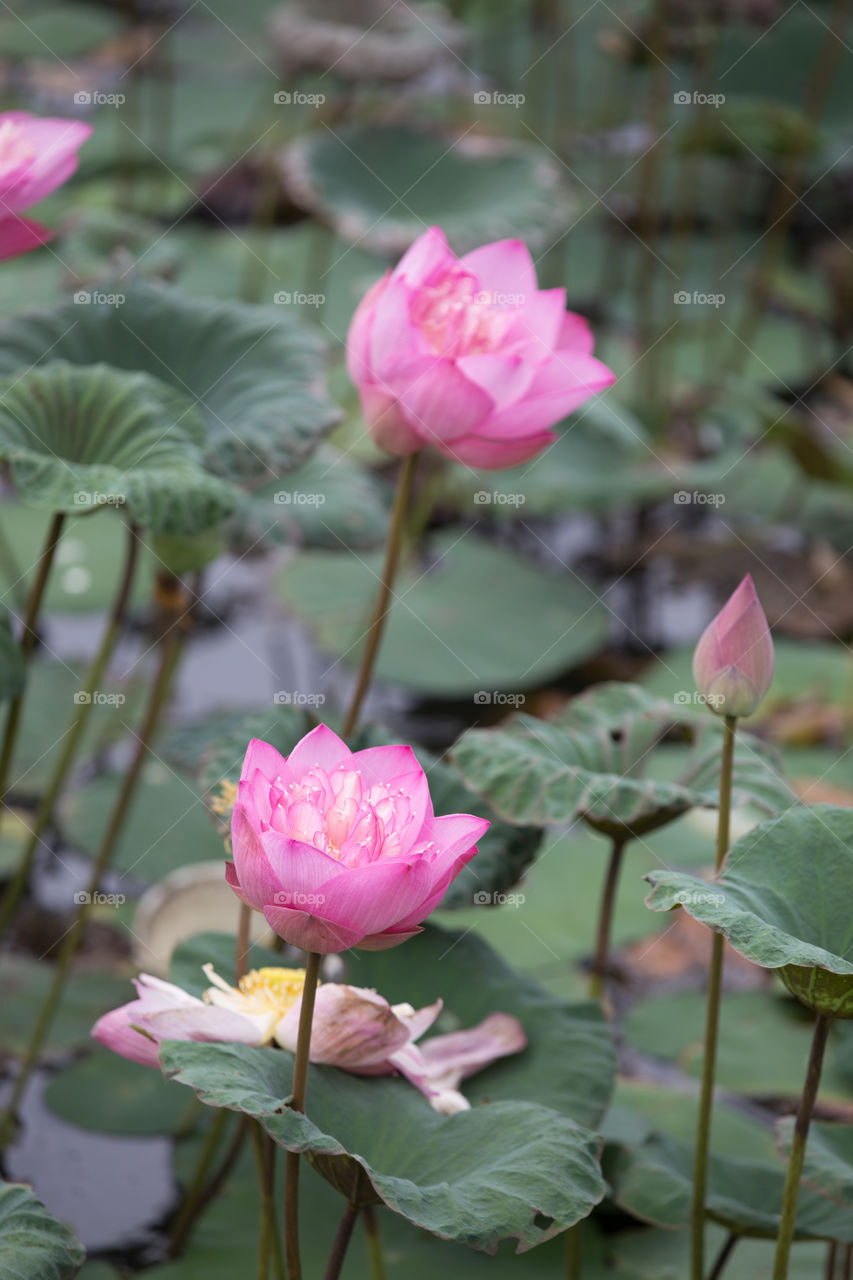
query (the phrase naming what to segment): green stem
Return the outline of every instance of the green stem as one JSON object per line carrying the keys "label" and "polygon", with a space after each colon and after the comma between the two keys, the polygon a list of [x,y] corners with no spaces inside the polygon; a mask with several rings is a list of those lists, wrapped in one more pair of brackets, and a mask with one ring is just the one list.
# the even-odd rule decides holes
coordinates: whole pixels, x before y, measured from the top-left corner
{"label": "green stem", "polygon": [[831,1015],[820,1013],[816,1018],[805,1082],[797,1115],[789,1158],[773,1272],[773,1280],[787,1280],[789,1257],[795,1231],[797,1207],[808,1134],[819,1086],[824,1055],[832,1019]]}
{"label": "green stem", "polygon": [[[174,1258],[181,1253],[197,1220],[210,1202],[215,1198],[240,1155],[250,1123],[250,1117],[243,1115],[237,1127],[231,1143],[216,1172],[205,1186],[204,1178],[210,1163],[203,1170],[200,1162],[193,1180],[191,1190],[180,1209],[171,1232],[168,1249],[168,1258]],[[220,1130],[230,1112],[222,1108],[218,1114],[225,1118],[220,1122]]]}
{"label": "green stem", "polygon": [[365,1205],[362,1213],[370,1270],[371,1280],[386,1280],[386,1272],[377,1216],[373,1205]]}
{"label": "green stem", "polygon": [[[307,952],[306,969],[300,1012],[290,1106],[295,1111],[304,1112],[310,1054],[311,1032],[316,991],[322,957],[317,952]],[[299,1240],[298,1201],[299,1153],[288,1151],[286,1160],[285,1181],[285,1249],[288,1280],[302,1280]]]}
{"label": "green stem", "polygon": [[568,1230],[566,1240],[567,1280],[581,1280],[582,1274],[582,1220]]}
{"label": "green stem", "polygon": [[[34,648],[37,635],[36,628],[40,609],[55,553],[61,536],[64,520],[63,513],[56,513],[52,518],[39,560],[36,575],[28,596],[20,642],[25,669]],[[0,756],[0,815],[6,803],[8,778],[20,723],[25,690],[10,702]]]}
{"label": "green stem", "polygon": [[239,907],[235,962],[236,978],[238,983],[247,973],[250,944],[251,907],[244,903],[240,902]]}
{"label": "green stem", "polygon": [[730,1233],[723,1245],[708,1276],[708,1280],[718,1280],[721,1275],[736,1245],[741,1237],[734,1234]]}
{"label": "green stem", "polygon": [[82,690],[78,691],[76,709],[69,728],[66,732],[62,751],[38,808],[27,844],[16,872],[7,889],[0,906],[0,939],[4,935],[28,882],[32,863],[43,833],[52,817],[57,798],[73,761],[93,705],[93,698],[122,629],[132,586],[139,543],[138,532],[132,524],[128,529],[128,542],[124,568],[119,587],[99,649],[91,663]]}
{"label": "green stem", "polygon": [[283,1270],[280,1243],[275,1218],[274,1197],[276,1145],[257,1121],[252,1121],[251,1129],[261,1204],[257,1280],[268,1280],[271,1257],[275,1260],[276,1277],[281,1277]]}
{"label": "green stem", "polygon": [[601,999],[609,962],[610,937],[616,893],[624,850],[627,843],[626,836],[613,837],[609,862],[599,911],[596,950],[590,985],[590,994],[592,998]]}
{"label": "green stem", "polygon": [[186,1237],[187,1229],[195,1215],[195,1207],[202,1196],[209,1170],[211,1166],[229,1115],[228,1111],[223,1108],[217,1110],[212,1124],[209,1130],[189,1187],[173,1220],[170,1234],[168,1251],[169,1257],[176,1257]]}
{"label": "green stem", "polygon": [[52,1023],[71,972],[71,967],[83,938],[88,910],[112,855],[148,752],[150,743],[166,702],[172,676],[180,649],[180,642],[177,630],[173,628],[162,639],[160,645],[160,660],[137,741],[136,750],[115,804],[89,880],[87,893],[59,949],[54,977],[41,1010],[0,1126],[0,1148],[8,1140],[23,1093]]}
{"label": "green stem", "polygon": [[[713,934],[707,1001],[702,1080],[695,1152],[691,1225],[691,1280],[704,1280],[704,1234],[707,1173],[722,984],[724,938],[720,933]],[[732,780],[737,718],[728,715],[725,719],[720,778],[716,862],[715,870],[719,873],[729,847]]]}
{"label": "green stem", "polygon": [[359,1210],[358,1206],[348,1201],[334,1239],[324,1275],[324,1280],[339,1280],[341,1270]]}
{"label": "green stem", "polygon": [[406,457],[400,470],[389,529],[382,577],[361,661],[357,685],[343,729],[343,737],[347,738],[355,729],[363,700],[369,687],[384,628],[390,609],[390,598],[399,560],[411,497],[414,475],[417,463],[417,452]]}

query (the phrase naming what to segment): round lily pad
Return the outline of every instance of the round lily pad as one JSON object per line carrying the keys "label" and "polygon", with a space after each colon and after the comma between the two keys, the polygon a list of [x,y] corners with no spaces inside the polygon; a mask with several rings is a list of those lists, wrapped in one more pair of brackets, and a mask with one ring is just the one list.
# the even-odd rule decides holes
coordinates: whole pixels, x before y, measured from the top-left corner
{"label": "round lily pad", "polygon": [[291,145],[283,157],[284,177],[293,200],[330,225],[344,239],[392,257],[406,249],[428,225],[441,225],[457,252],[466,252],[485,242],[519,235],[534,249],[546,243],[550,235],[567,224],[573,201],[562,171],[547,151],[534,145],[473,133],[454,137],[401,125],[387,126],[351,124],[335,130],[314,131]]}
{"label": "round lily pad", "polygon": [[[50,1080],[44,1099],[52,1112],[68,1122],[96,1132],[118,1134],[151,1134],[172,1132],[186,1108],[186,1099],[178,1091],[169,1089],[161,1076],[150,1068],[123,1058],[96,1044],[91,1052],[60,1071]],[[128,987],[128,999],[133,997]]]}
{"label": "round lily pad", "polygon": [[[402,570],[394,589],[395,601],[386,627],[377,667],[378,678],[444,696],[471,694],[485,704],[499,691],[529,687],[591,656],[605,641],[609,626],[608,616],[592,591],[573,576],[556,576],[513,552],[471,533],[443,532],[430,543],[426,557]],[[358,662],[378,582],[382,557],[305,551],[279,575],[279,594],[289,610],[308,624],[322,649],[353,667]]]}
{"label": "round lily pad", "polygon": [[56,360],[0,382],[0,457],[9,465],[14,485],[25,502],[57,512],[78,514],[106,507],[120,508],[134,524],[167,534],[188,534],[210,527],[231,510],[237,498],[233,487],[204,469],[202,454],[204,430],[200,416],[185,396],[148,374],[120,372],[103,364],[87,366]]}
{"label": "round lily pad", "polygon": [[756,964],[779,971],[781,978],[797,998],[815,1011],[837,1017],[853,1017],[853,930],[850,923],[849,901],[853,880],[853,810],[838,806],[818,805],[811,807],[798,806],[754,828],[731,848],[721,875],[710,882],[670,871],[654,871],[645,878],[654,886],[646,902],[655,911],[666,911],[680,905],[698,920],[726,936],[734,948]]}
{"label": "round lily pad", "polygon": [[0,325],[0,373],[13,375],[33,365],[60,360],[85,366],[101,361],[115,370],[144,372],[166,384],[184,399],[183,410],[195,405],[204,425],[204,461],[208,470],[235,482],[259,484],[297,465],[338,418],[338,411],[323,391],[323,343],[283,306],[264,307],[192,297],[171,286],[137,280],[75,294],[75,299],[49,311],[29,311],[5,318]]}

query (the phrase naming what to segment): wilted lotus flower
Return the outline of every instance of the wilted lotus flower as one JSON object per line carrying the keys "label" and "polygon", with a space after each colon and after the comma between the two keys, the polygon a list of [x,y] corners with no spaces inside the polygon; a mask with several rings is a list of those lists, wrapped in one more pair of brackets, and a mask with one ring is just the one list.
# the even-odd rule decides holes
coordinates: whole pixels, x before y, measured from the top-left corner
{"label": "wilted lotus flower", "polygon": [[467,813],[434,817],[426,776],[409,745],[382,746],[353,753],[328,727],[320,725],[303,738],[286,759],[267,743],[253,739],[245,758],[232,818],[233,863],[226,866],[227,881],[244,902],[262,912],[274,931],[294,946],[320,953],[339,952],[355,946],[370,950],[394,947],[419,931],[419,925],[441,901],[451,881],[476,853],[476,843],[490,823]]}
{"label": "wilted lotus flower", "polygon": [[757,596],[751,576],[747,575],[701,636],[694,653],[693,672],[696,684],[711,709],[717,714],[734,717],[748,717],[759,707],[772,681],[774,668],[774,651],[768,623]]}
{"label": "wilted lotus flower", "polygon": [[593,338],[585,319],[565,310],[565,289],[539,290],[530,253],[521,240],[499,240],[457,259],[438,227],[423,232],[397,265],[369,290],[353,316],[347,342],[348,373],[359,391],[367,426],[378,444],[393,454],[407,455],[429,444],[458,462],[489,469],[508,467],[532,458],[556,437],[550,429],[584,401],[616,380],[609,369],[592,356]]}
{"label": "wilted lotus flower", "polygon": [[[516,1017],[495,1012],[474,1028],[434,1037],[420,1047],[414,1043],[433,1023],[442,1009],[442,1000],[417,1011],[407,1004],[392,1006],[374,991],[338,984],[324,984],[318,988],[313,1018],[310,1060],[359,1075],[380,1076],[403,1074],[425,1095],[434,1109],[446,1115],[470,1107],[458,1088],[460,1081],[499,1058],[523,1050],[527,1040]],[[240,1043],[259,1046],[274,1043],[295,1052],[305,970],[266,968],[248,973],[234,989],[206,965],[204,971],[212,984],[201,1001],[174,985],[143,973],[135,983],[139,998],[101,1017],[91,1031],[95,1039],[123,1057],[158,1068],[159,1044],[166,1039]]]}
{"label": "wilted lotus flower", "polygon": [[60,118],[40,118],[25,112],[13,111],[0,114],[0,259],[17,256],[46,242],[53,234],[41,224],[19,217],[20,213],[35,204],[68,179],[77,168],[79,148],[92,132],[92,127],[80,121]]}

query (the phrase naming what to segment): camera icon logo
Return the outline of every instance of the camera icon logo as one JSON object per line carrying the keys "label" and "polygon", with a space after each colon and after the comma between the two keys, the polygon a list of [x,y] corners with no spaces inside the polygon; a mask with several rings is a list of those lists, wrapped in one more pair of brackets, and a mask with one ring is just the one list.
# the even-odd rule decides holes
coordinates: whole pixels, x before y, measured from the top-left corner
{"label": "camera icon logo", "polygon": [[491,894],[487,891],[476,891],[473,896],[473,901],[475,905],[491,905]]}
{"label": "camera icon logo", "polygon": [[491,503],[492,495],[487,491],[477,491],[474,495],[473,500],[475,505],[486,505]]}
{"label": "camera icon logo", "polygon": [[479,90],[474,92],[473,97],[473,101],[475,105],[487,105],[491,103],[492,99],[492,94],[488,91]]}
{"label": "camera icon logo", "polygon": [[85,90],[81,90],[74,93],[73,100],[76,105],[87,105],[92,103],[92,96],[91,92]]}
{"label": "camera icon logo", "polygon": [[674,93],[673,98],[674,105],[687,105],[691,103],[692,99],[691,94],[686,91],[679,91]]}
{"label": "camera icon logo", "polygon": [[290,92],[284,91],[279,91],[273,94],[273,102],[278,105],[289,105],[292,101],[292,96]]}
{"label": "camera icon logo", "polygon": [[81,891],[74,892],[73,899],[75,905],[88,905],[91,901],[91,895],[86,891]]}
{"label": "camera icon logo", "polygon": [[673,500],[676,505],[685,505],[691,503],[691,494],[687,491],[677,491],[674,495]]}
{"label": "camera icon logo", "polygon": [[674,703],[677,705],[690,705],[693,700],[691,693],[688,691],[677,691],[674,696]]}
{"label": "camera icon logo", "polygon": [[475,693],[473,700],[475,705],[489,705],[492,701],[492,693],[482,690]]}
{"label": "camera icon logo", "polygon": [[673,300],[676,305],[685,305],[691,303],[692,297],[690,293],[686,291],[678,291],[673,296]]}
{"label": "camera icon logo", "polygon": [[73,701],[75,705],[87,705],[91,704],[92,700],[91,694],[85,690],[78,690],[73,696]]}
{"label": "camera icon logo", "polygon": [[91,293],[84,290],[78,290],[73,295],[73,303],[78,304],[87,305],[91,303]]}
{"label": "camera icon logo", "polygon": [[280,305],[290,305],[292,301],[292,293],[285,291],[279,291],[274,294],[274,303]]}
{"label": "camera icon logo", "polygon": [[286,691],[278,691],[274,694],[273,701],[274,705],[290,705],[292,702],[292,696],[290,692]]}

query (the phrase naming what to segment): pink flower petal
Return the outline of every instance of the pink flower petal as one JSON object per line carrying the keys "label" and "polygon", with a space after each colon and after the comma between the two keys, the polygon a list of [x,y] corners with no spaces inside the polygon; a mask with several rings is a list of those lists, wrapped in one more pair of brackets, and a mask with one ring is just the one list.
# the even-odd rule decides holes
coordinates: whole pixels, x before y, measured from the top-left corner
{"label": "pink flower petal", "polygon": [[594,336],[587,320],[579,314],[571,312],[565,312],[557,344],[557,352],[568,350],[592,355],[594,347]]}
{"label": "pink flower petal", "polygon": [[398,394],[399,404],[412,429],[419,434],[425,444],[451,440],[475,430],[492,412],[495,403],[489,394],[466,377],[453,360],[428,355],[417,362],[417,372],[410,372],[406,385],[401,387]]}
{"label": "pink flower petal", "polygon": [[439,446],[441,452],[458,463],[482,469],[501,469],[511,467],[532,459],[558,438],[554,432],[537,432],[524,438],[496,440],[482,436],[470,435]]}
{"label": "pink flower petal", "polygon": [[247,781],[252,779],[257,771],[270,782],[280,775],[285,766],[285,758],[271,745],[262,740],[252,739],[249,743],[241,770],[240,781]]}
{"label": "pink flower petal", "polygon": [[92,1037],[107,1048],[123,1057],[146,1066],[156,1067],[159,1065],[158,1054],[159,1047],[158,1043],[134,1028],[134,1024],[141,1025],[143,1001],[133,1001],[107,1013],[97,1020],[91,1032]]}
{"label": "pink flower petal", "polygon": [[261,843],[276,882],[274,893],[264,902],[293,907],[298,905],[302,908],[315,904],[298,903],[298,896],[314,896],[337,875],[344,874],[346,870],[336,858],[320,849],[301,841],[293,839],[274,830],[268,830],[261,835]]}
{"label": "pink flower petal", "polygon": [[361,385],[360,398],[365,421],[372,438],[379,447],[396,456],[405,456],[422,448],[424,443],[420,436],[409,424],[395,395],[373,385]]}
{"label": "pink flower petal", "polygon": [[360,939],[360,930],[327,920],[303,911],[295,911],[283,906],[267,905],[264,909],[264,915],[272,930],[292,945],[307,951],[329,954],[344,951],[357,944]]}
{"label": "pink flower petal", "polygon": [[[410,1031],[406,1024],[396,1017],[386,1000],[375,992],[340,984],[322,984],[317,991],[312,1029],[310,1058],[312,1062],[333,1065],[353,1072],[382,1063],[397,1049],[410,1039]],[[282,1047],[295,1050],[301,1002],[288,1011],[276,1029],[275,1038]]]}
{"label": "pink flower petal", "polygon": [[469,355],[458,358],[456,364],[468,380],[479,386],[493,398],[497,411],[506,408],[526,393],[536,372],[536,365],[518,352],[506,354],[499,352]]}
{"label": "pink flower petal", "polygon": [[[231,832],[236,881],[240,888],[242,897],[258,910],[267,902],[272,901],[282,885],[269,863],[259,834],[251,814],[242,802],[238,792],[238,800],[233,810]],[[246,785],[241,782],[240,791]]]}
{"label": "pink flower petal", "polygon": [[538,289],[535,266],[527,247],[521,239],[508,239],[481,246],[461,258],[459,263],[477,277],[484,290],[492,293],[510,295],[521,295],[527,300],[532,300]]}
{"label": "pink flower petal", "polygon": [[454,266],[457,260],[448,245],[445,233],[437,226],[432,226],[420,235],[402,257],[393,272],[394,277],[403,277],[418,284],[423,283],[438,270],[445,270]]}
{"label": "pink flower petal", "polygon": [[4,182],[0,156],[0,207],[5,212],[19,212],[28,208],[42,199],[67,180],[77,168],[79,147],[92,134],[92,126],[77,120],[58,118],[39,118],[24,112],[9,112],[0,116],[0,125],[9,120],[17,125],[25,143],[35,152],[30,160],[16,167],[13,180]]}
{"label": "pink flower petal", "polygon": [[340,766],[351,768],[352,753],[343,741],[328,727],[321,724],[304,736],[289,755],[287,761],[294,776],[299,778],[317,765],[328,773]]}
{"label": "pink flower petal", "polygon": [[0,260],[5,260],[33,250],[48,242],[53,237],[53,232],[39,223],[13,215],[0,218]]}
{"label": "pink flower petal", "polygon": [[356,945],[359,950],[378,951],[392,948],[424,931],[421,927],[403,929],[395,927],[375,934],[364,936]]}
{"label": "pink flower petal", "polygon": [[578,353],[558,352],[537,374],[531,384],[527,399],[503,411],[495,413],[484,427],[483,433],[491,439],[513,440],[519,436],[532,435],[556,424],[593,395],[615,382],[615,377],[609,369],[594,357]]}
{"label": "pink flower petal", "polygon": [[370,346],[374,315],[377,302],[386,289],[391,272],[386,272],[366,293],[357,307],[350,324],[346,344],[346,355],[347,369],[352,382],[357,386],[370,379],[372,366]]}

